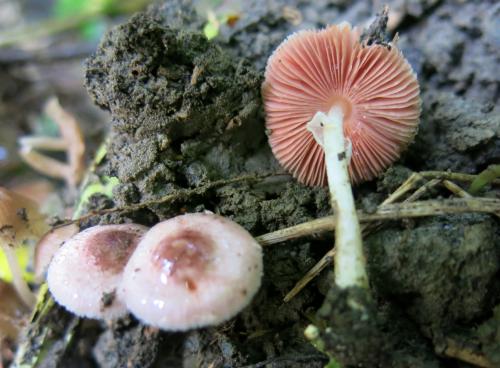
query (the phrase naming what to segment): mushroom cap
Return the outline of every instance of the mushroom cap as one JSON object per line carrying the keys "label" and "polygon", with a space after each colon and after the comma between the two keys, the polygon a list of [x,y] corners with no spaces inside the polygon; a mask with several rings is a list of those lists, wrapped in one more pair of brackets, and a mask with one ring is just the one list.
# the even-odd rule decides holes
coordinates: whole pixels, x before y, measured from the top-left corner
{"label": "mushroom cap", "polygon": [[327,181],[323,150],[305,126],[319,110],[327,114],[333,106],[341,106],[344,116],[344,135],[351,141],[352,153],[349,168],[349,174],[353,183],[372,179],[399,157],[400,153],[412,140],[417,131],[420,112],[419,86],[415,73],[395,45],[366,45],[359,42],[360,32],[346,23],[319,30],[307,30],[298,32],[290,36],[277,48],[268,61],[262,90],[267,118],[266,125],[269,132],[269,142],[277,160],[300,181],[308,185],[326,185]]}
{"label": "mushroom cap", "polygon": [[248,304],[260,286],[263,269],[262,250],[260,246],[246,230],[236,223],[217,215],[197,213],[182,215],[155,225],[145,236],[138,246],[125,269],[121,292],[130,311],[143,322],[167,330],[183,330],[217,324],[234,316]]}
{"label": "mushroom cap", "polygon": [[45,216],[39,210],[38,204],[30,199],[20,194],[14,192],[3,187],[0,187],[0,243],[6,243],[13,246],[19,245],[23,240],[30,239],[36,239],[42,236],[47,231],[48,227],[45,221]]}
{"label": "mushroom cap", "polygon": [[42,278],[56,252],[57,252],[63,243],[79,232],[79,227],[75,224],[68,224],[49,230],[38,242],[35,248],[34,257],[34,272],[36,277],[40,279]]}
{"label": "mushroom cap", "polygon": [[118,318],[126,313],[126,307],[116,292],[121,282],[123,270],[133,251],[148,228],[144,226],[135,224],[122,224],[120,225],[100,225],[89,228],[77,234],[65,242],[61,248],[55,254],[48,268],[47,279],[49,288],[56,301],[70,311],[77,315],[90,318],[105,319]]}

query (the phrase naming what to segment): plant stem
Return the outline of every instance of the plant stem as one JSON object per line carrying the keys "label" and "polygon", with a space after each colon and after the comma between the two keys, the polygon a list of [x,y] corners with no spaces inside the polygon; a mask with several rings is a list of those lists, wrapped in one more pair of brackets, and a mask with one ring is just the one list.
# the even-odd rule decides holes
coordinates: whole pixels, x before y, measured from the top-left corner
{"label": "plant stem", "polygon": [[[466,197],[462,198],[439,200],[429,200],[417,202],[409,202],[380,205],[375,213],[366,213],[358,210],[358,218],[361,223],[365,223],[386,220],[399,220],[407,218],[415,218],[453,214],[470,213],[487,213],[500,216],[500,200],[492,198],[477,198]],[[335,216],[327,216],[286,228],[258,236],[256,239],[262,246],[268,246],[298,238],[335,230],[337,225],[333,224],[336,220]]]}
{"label": "plant stem", "polygon": [[12,282],[15,289],[25,304],[30,308],[36,303],[36,299],[33,293],[29,288],[26,282],[23,278],[22,271],[20,267],[14,251],[14,248],[8,245],[2,245],[0,248],[3,250],[10,268],[12,276]]}
{"label": "plant stem", "polygon": [[[319,111],[308,125],[319,144],[323,146],[332,208],[334,209],[336,220],[335,242],[336,246],[335,263],[335,282],[339,287],[344,288],[355,286],[368,288],[368,278],[365,265],[365,258],[363,252],[360,225],[357,215],[348,172],[348,159],[346,149],[346,141],[343,131],[343,113],[340,107],[334,106],[327,115]],[[321,142],[320,134],[318,130],[322,132],[323,142]]]}

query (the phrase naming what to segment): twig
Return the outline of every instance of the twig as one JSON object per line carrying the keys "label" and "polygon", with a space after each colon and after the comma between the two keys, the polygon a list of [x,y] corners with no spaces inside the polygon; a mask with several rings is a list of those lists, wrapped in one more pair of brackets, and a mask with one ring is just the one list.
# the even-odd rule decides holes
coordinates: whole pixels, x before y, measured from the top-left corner
{"label": "twig", "polygon": [[230,179],[224,179],[211,182],[203,186],[187,189],[180,189],[173,193],[159,198],[130,205],[123,207],[116,207],[94,211],[91,211],[84,215],[74,219],[69,219],[62,222],[59,226],[65,226],[74,223],[79,224],[84,221],[96,216],[101,216],[107,214],[121,212],[130,212],[140,210],[151,206],[173,202],[177,200],[185,199],[197,195],[201,195],[207,191],[213,189],[227,185],[234,184],[241,182],[247,182],[258,181],[272,176],[276,176],[276,174],[268,174],[264,175],[246,175]]}
{"label": "twig", "polygon": [[445,347],[443,349],[437,346],[435,348],[436,353],[447,357],[456,359],[473,365],[477,367],[486,368],[496,368],[496,365],[494,365],[480,352],[470,348],[462,346],[454,340],[450,338],[446,338]]}
{"label": "twig", "polygon": [[[458,213],[475,212],[491,213],[496,215],[500,215],[500,200],[496,199],[482,198],[464,198],[460,199],[432,200],[410,203],[387,204],[379,207],[377,211],[371,214],[358,212],[359,220],[363,223],[384,220],[393,220],[405,218],[414,218]],[[319,219],[292,227],[263,235],[256,238],[259,243],[264,246],[275,244],[300,237],[322,232],[334,230],[334,216],[330,216]],[[289,293],[285,296],[284,301],[288,302],[296,295],[329,264],[336,250],[332,249],[326,253],[316,265],[308,271],[304,277],[299,280]],[[373,227],[370,228],[365,226],[363,229],[363,234],[373,231]]]}
{"label": "twig", "polygon": [[[333,256],[335,255],[335,247],[333,247],[304,275],[284,297],[284,302],[289,302],[294,297],[327,266],[332,263]],[[391,204],[403,196],[417,185],[421,180],[426,180],[418,173],[413,173],[408,179],[387,198],[380,204],[382,205]],[[362,235],[365,236],[373,231],[375,231],[382,225],[379,223],[368,223],[361,226]],[[268,238],[272,239],[273,235]]]}
{"label": "twig", "polygon": [[[436,171],[424,171],[418,173],[423,177],[429,179],[446,179],[455,181],[466,182],[471,182],[476,179],[478,175],[465,174],[461,173],[450,172]],[[500,185],[500,179],[495,179],[489,184]]]}
{"label": "twig", "polygon": [[[456,199],[430,200],[415,202],[380,205],[375,213],[366,213],[358,210],[358,215],[361,222],[370,222],[382,220],[394,220],[406,218],[415,218],[440,215],[474,212],[487,213],[495,214],[500,213],[500,200],[491,198],[454,198]],[[261,245],[266,246],[309,235],[334,230],[335,226],[335,216],[328,216],[323,218],[318,219],[288,228],[262,235],[256,238]]]}
{"label": "twig", "polygon": [[393,203],[399,199],[403,196],[408,192],[413,189],[420,180],[423,180],[423,177],[418,173],[413,173],[410,177],[385,200],[381,204],[386,204]]}
{"label": "twig", "polygon": [[441,181],[440,179],[432,179],[424,184],[419,188],[411,195],[406,199],[402,202],[412,202],[417,200],[420,198],[427,192],[442,182]]}
{"label": "twig", "polygon": [[[414,173],[398,188],[387,198],[381,204],[381,206],[393,203],[410,191],[422,180],[429,179],[432,180],[422,186],[411,196],[405,199],[403,202],[409,202],[419,198],[429,189],[433,187],[442,181],[445,187],[462,198],[470,198],[470,195],[450,180],[464,181],[467,182],[472,181],[478,176],[459,173],[435,171],[423,171],[425,172]],[[332,220],[324,218],[271,233],[265,234],[257,238],[264,246],[279,243],[290,239],[294,239],[302,236],[311,235],[311,233],[320,232],[319,228],[324,223]],[[331,258],[335,253],[334,247],[317,262],[315,266],[308,271],[296,284],[292,290],[285,296],[284,301],[286,302],[292,299],[296,295],[327,266],[331,263]],[[381,227],[380,221],[362,224],[363,237]],[[500,180],[496,180],[491,184],[500,184]],[[494,213],[500,218],[500,212]]]}
{"label": "twig", "polygon": [[311,281],[328,265],[332,264],[333,258],[335,254],[335,248],[332,248],[307,272],[285,296],[282,300],[286,303],[292,299]]}
{"label": "twig", "polygon": [[443,180],[443,185],[449,190],[456,195],[461,198],[472,198],[472,195],[470,194],[462,188],[453,182],[449,180]]}
{"label": "twig", "polygon": [[256,237],[256,239],[262,246],[266,246],[276,244],[290,240],[314,234],[316,232],[321,232],[335,229],[335,216],[328,216],[326,217],[317,219],[294,226],[279,230]]}

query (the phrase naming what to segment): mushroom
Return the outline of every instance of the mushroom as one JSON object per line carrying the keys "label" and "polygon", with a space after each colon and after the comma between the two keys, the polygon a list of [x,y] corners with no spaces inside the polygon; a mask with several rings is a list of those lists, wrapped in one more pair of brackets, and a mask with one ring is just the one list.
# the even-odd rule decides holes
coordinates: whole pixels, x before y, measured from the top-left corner
{"label": "mushroom", "polygon": [[264,101],[271,148],[278,161],[300,181],[308,185],[328,185],[337,223],[335,268],[336,284],[341,287],[355,285],[368,287],[368,280],[364,265],[360,228],[350,184],[372,179],[399,157],[400,153],[412,140],[417,130],[420,112],[419,88],[415,73],[394,44],[385,45],[361,43],[359,30],[352,28],[347,22],[324,29],[300,31],[288,37],[269,58],[262,90]]}
{"label": "mushroom", "polygon": [[98,319],[111,319],[120,317],[126,313],[125,305],[120,298],[116,296],[116,291],[121,281],[124,267],[142,237],[147,230],[145,226],[134,224],[122,224],[120,225],[99,225],[86,229],[67,240],[54,256],[48,268],[47,279],[49,290],[57,302],[68,310],[79,316]]}
{"label": "mushroom", "polygon": [[[28,136],[21,137],[19,140],[20,148],[19,153],[22,159],[33,168],[42,173],[51,177],[64,179],[70,188],[74,189],[81,180],[83,176],[85,168],[84,156],[85,146],[83,135],[75,118],[63,109],[56,98],[51,98],[47,103],[45,109],[45,113],[52,118],[59,128],[61,134],[60,138]],[[36,149],[52,151],[65,151],[69,161],[65,163],[37,152]]]}
{"label": "mushroom", "polygon": [[182,215],[157,224],[148,232],[138,246],[125,269],[121,292],[130,311],[139,319],[147,324],[167,330],[183,330],[217,324],[229,319],[248,305],[260,286],[263,269],[262,250],[260,246],[246,230],[236,223],[218,215],[203,213]]}
{"label": "mushroom", "polygon": [[27,306],[32,306],[35,302],[35,297],[23,277],[23,271],[18,263],[14,249],[22,244],[23,240],[38,239],[48,230],[48,226],[45,221],[45,216],[39,212],[37,204],[31,200],[21,195],[0,186],[0,249],[3,250],[11,271],[13,284],[20,297]]}
{"label": "mushroom", "polygon": [[66,224],[68,225],[58,226],[50,230],[40,239],[35,248],[34,261],[34,271],[36,279],[42,279],[54,255],[59,249],[63,243],[79,232],[79,227],[75,224]]}
{"label": "mushroom", "polygon": [[29,311],[21,300],[13,287],[8,283],[0,280],[0,367],[2,367],[2,358],[6,358],[6,354],[2,354],[7,351],[12,356],[12,352],[10,348],[16,341],[20,330],[22,326],[23,319]]}

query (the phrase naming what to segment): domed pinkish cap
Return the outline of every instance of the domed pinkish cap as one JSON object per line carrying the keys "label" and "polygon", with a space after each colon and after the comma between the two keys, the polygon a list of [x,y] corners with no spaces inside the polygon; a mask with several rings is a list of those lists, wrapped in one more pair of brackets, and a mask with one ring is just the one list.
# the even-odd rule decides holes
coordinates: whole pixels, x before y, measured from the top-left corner
{"label": "domed pinkish cap", "polygon": [[48,231],[38,242],[35,248],[34,257],[34,272],[37,279],[43,279],[45,273],[53,257],[60,248],[62,244],[79,232],[79,228],[75,223],[54,228]]}
{"label": "domed pinkish cap", "polygon": [[155,225],[145,236],[138,246],[125,269],[121,292],[130,311],[143,322],[166,330],[183,330],[217,324],[231,318],[248,304],[260,286],[263,269],[262,252],[261,247],[245,229],[230,220],[216,215],[199,213],[182,215]]}
{"label": "domed pinkish cap", "polygon": [[122,224],[120,225],[100,225],[89,228],[77,234],[65,242],[61,248],[57,251],[48,268],[47,280],[49,289],[56,301],[70,311],[77,315],[90,318],[105,319],[118,318],[126,313],[125,304],[117,297],[116,293],[121,281],[124,267],[142,237],[149,228],[135,224]]}
{"label": "domed pinkish cap", "polygon": [[274,154],[280,163],[300,181],[308,185],[326,185],[327,181],[323,150],[305,126],[319,110],[327,114],[333,106],[342,107],[344,118],[344,136],[351,141],[352,153],[349,169],[351,181],[355,183],[372,179],[399,157],[400,153],[412,140],[417,130],[420,112],[419,86],[414,72],[395,45],[387,46],[376,44],[368,46],[360,43],[358,30],[352,29],[348,23],[316,31],[310,30],[297,32],[289,37],[277,48],[268,61],[262,90],[267,118],[266,126],[269,131],[269,141]]}

